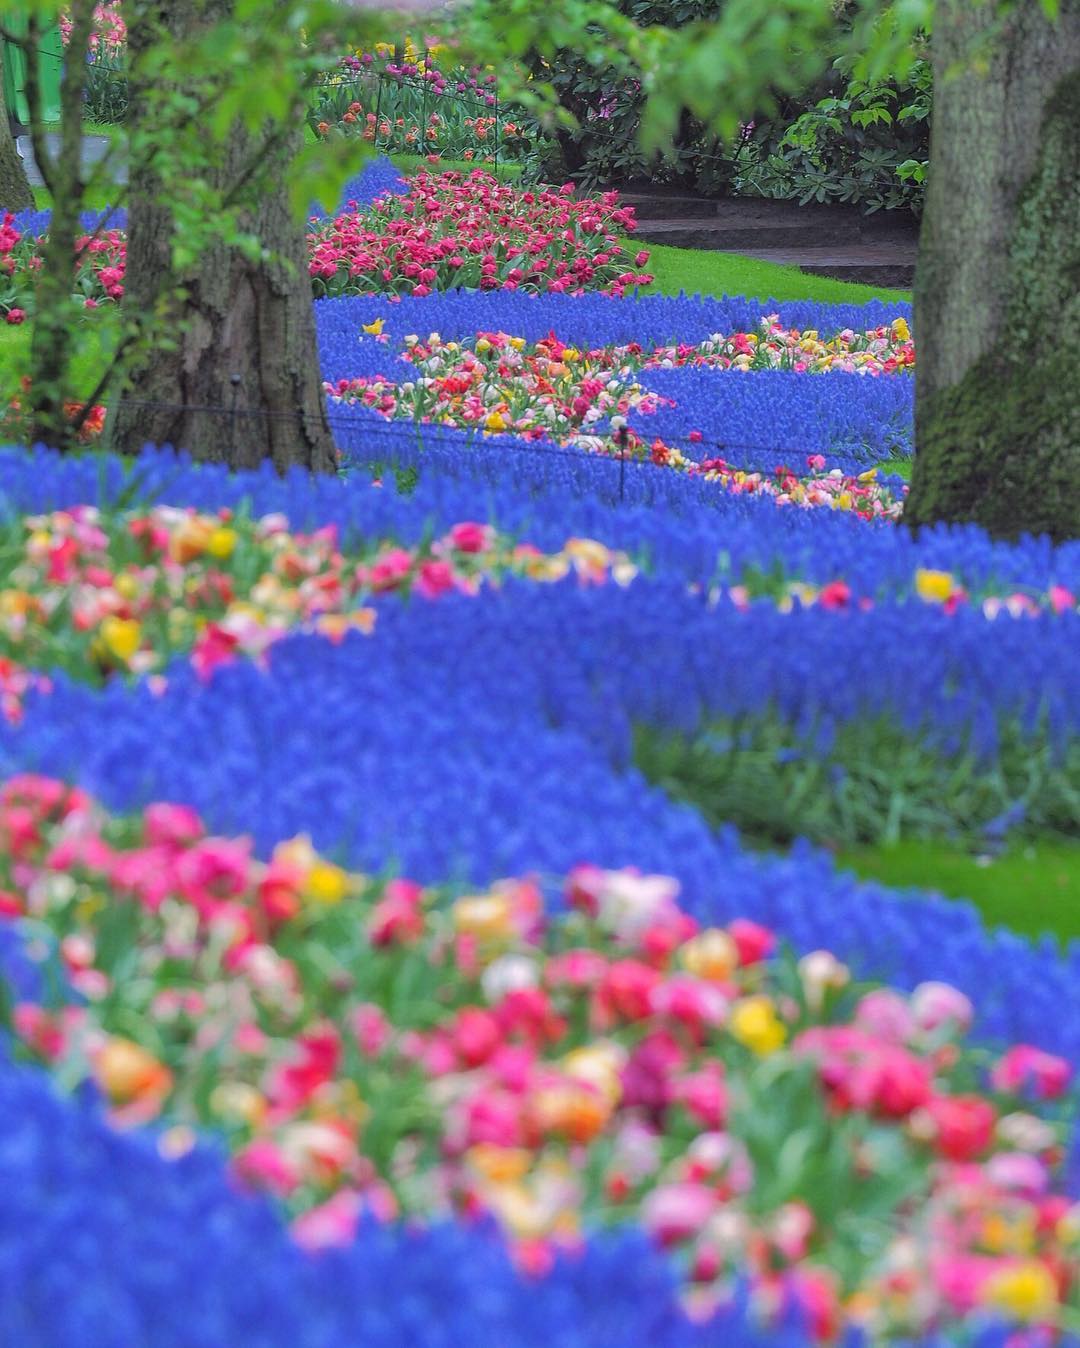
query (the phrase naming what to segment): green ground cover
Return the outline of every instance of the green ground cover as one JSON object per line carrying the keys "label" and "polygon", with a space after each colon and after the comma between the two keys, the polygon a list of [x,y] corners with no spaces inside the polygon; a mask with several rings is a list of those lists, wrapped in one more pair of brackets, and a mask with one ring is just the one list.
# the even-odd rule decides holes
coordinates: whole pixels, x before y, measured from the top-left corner
{"label": "green ground cover", "polygon": [[808,300],[827,303],[863,304],[875,299],[911,300],[911,292],[872,287],[808,274],[793,266],[783,266],[733,253],[686,249],[645,243],[651,254],[648,269],[657,278],[645,293],[677,294],[681,291],[690,294],[747,296],[764,300]]}
{"label": "green ground cover", "polygon": [[976,903],[989,925],[1001,925],[1033,938],[1049,932],[1063,940],[1080,939],[1080,845],[1061,841],[1039,840],[1012,848],[996,856],[975,853],[943,843],[918,840],[887,846],[848,849],[837,853],[837,863],[861,876],[898,888],[913,887]]}

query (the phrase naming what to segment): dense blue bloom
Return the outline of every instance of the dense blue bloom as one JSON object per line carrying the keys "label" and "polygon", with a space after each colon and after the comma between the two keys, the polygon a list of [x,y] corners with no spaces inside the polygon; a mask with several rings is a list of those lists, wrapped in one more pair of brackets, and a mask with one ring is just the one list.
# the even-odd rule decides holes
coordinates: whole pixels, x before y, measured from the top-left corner
{"label": "dense blue bloom", "polygon": [[917,567],[952,570],[971,589],[1044,591],[1055,582],[1080,593],[1080,541],[1054,547],[1045,537],[1013,544],[992,541],[977,526],[925,529],[918,537],[889,523],[869,524],[842,512],[777,508],[771,501],[729,494],[717,485],[647,464],[621,464],[594,456],[524,447],[505,436],[469,444],[463,433],[440,427],[376,424],[355,418],[337,430],[347,452],[375,463],[420,467],[419,484],[407,498],[386,487],[375,491],[360,473],[347,483],[326,477],[313,480],[298,470],[280,479],[269,463],[258,472],[231,475],[219,466],[196,466],[167,452],[145,453],[136,461],[100,456],[59,456],[46,451],[0,450],[0,519],[82,503],[106,505],[131,498],[210,509],[247,503],[256,514],[282,511],[299,530],[333,522],[345,536],[393,537],[407,543],[463,520],[483,518],[544,548],[560,548],[569,536],[592,536],[646,560],[650,573],[686,579],[738,578],[748,566],[767,573],[778,567],[788,574],[819,583],[843,577],[859,595],[908,591]]}
{"label": "dense blue bloom", "polygon": [[[981,1039],[1031,1042],[1080,1062],[1080,942],[1065,950],[986,928],[972,906],[861,883],[805,844],[783,857],[759,856],[644,781],[631,762],[632,727],[694,728],[710,717],[779,718],[804,734],[799,753],[825,753],[841,727],[879,714],[941,754],[969,749],[992,764],[1003,728],[1065,748],[1080,734],[1080,617],[987,620],[976,606],[949,616],[910,597],[918,567],[946,568],[973,591],[1080,589],[1080,544],[994,543],[977,527],[909,531],[836,512],[786,509],[648,464],[620,464],[554,447],[381,419],[359,408],[331,407],[334,431],[353,473],[348,481],[261,472],[234,475],[158,451],[134,461],[0,449],[0,520],[79,503],[161,503],[285,513],[296,529],[334,523],[347,544],[359,538],[413,542],[463,520],[482,519],[548,550],[577,535],[630,551],[645,574],[627,589],[511,583],[475,598],[379,601],[376,634],[334,644],[297,635],[273,648],[267,672],[242,662],[201,683],[186,660],[172,665],[164,694],[115,682],[98,692],[57,676],[51,695],[30,695],[21,727],[0,723],[0,779],[26,769],[68,777],[120,811],[165,798],[193,804],[218,833],[250,832],[261,855],[296,833],[360,869],[395,867],[424,882],[479,882],[534,870],[556,903],[556,878],[580,860],[675,874],[689,910],[720,922],[742,914],[772,925],[797,949],[830,948],[862,974],[904,986],[945,978],[973,997]],[[740,1306],[704,1328],[678,1310],[673,1267],[635,1229],[595,1237],[540,1283],[519,1278],[492,1230],[448,1224],[423,1233],[367,1225],[351,1248],[314,1260],[297,1250],[269,1204],[231,1189],[217,1148],[203,1141],[181,1161],[165,1162],[150,1129],[119,1136],[105,1125],[92,1092],[64,1098],[39,1071],[0,1055],[0,1343],[29,1348],[349,1348],[353,1347],[484,1348],[803,1348],[798,1326],[760,1331]],[[754,326],[765,312],[825,335],[911,317],[908,305],[830,306],[735,300],[452,294],[395,302],[375,295],[315,305],[324,375],[404,374],[393,355],[405,333],[463,338],[485,329],[584,343],[689,341]],[[817,450],[846,471],[911,448],[911,379],[658,369],[641,380],[679,405],[636,423],[683,448],[691,429],[705,435],[698,453],[768,470]],[[842,613],[711,604],[687,584],[734,583],[756,572],[824,582],[842,577],[874,607]],[[0,930],[0,970],[18,997],[32,996],[37,972],[8,933]],[[401,188],[384,160],[346,187],[344,201]],[[393,491],[390,465],[421,470],[411,496]],[[1069,1191],[1080,1192],[1080,1135],[1067,1162]],[[374,317],[384,318],[390,347],[359,337]],[[1003,1334],[986,1328],[977,1348],[1003,1348]],[[387,485],[374,489],[364,469],[380,465]]]}
{"label": "dense blue bloom", "polygon": [[[405,189],[405,182],[398,171],[388,159],[380,156],[347,182],[340,193],[340,209],[345,209],[352,204],[366,205],[385,193],[402,193]],[[101,224],[106,228],[127,229],[127,212],[125,208],[108,207],[101,210],[85,212],[80,216],[81,227],[92,232]],[[52,213],[50,209],[41,210],[29,209],[14,214],[14,225],[23,235],[38,236],[47,232]],[[311,213],[314,218],[324,218],[327,213],[321,206],[313,205]]]}
{"label": "dense blue bloom", "polygon": [[[985,698],[1003,717],[1020,718],[1033,695],[1061,706],[1064,726],[1078,731],[1077,619],[986,624],[977,613],[946,617],[917,603],[840,616],[816,610],[785,616],[765,604],[744,615],[725,605],[712,612],[674,585],[584,591],[565,584],[549,588],[515,585],[477,599],[381,603],[376,634],[334,646],[313,637],[293,637],[274,648],[268,675],[246,663],[219,671],[207,687],[180,661],[163,696],[115,685],[97,693],[59,678],[51,695],[30,700],[22,727],[0,731],[0,777],[26,768],[73,778],[119,809],[161,798],[189,802],[221,833],[251,832],[264,855],[280,839],[309,831],[318,846],[368,870],[392,863],[421,881],[483,880],[530,871],[559,875],[582,859],[676,875],[690,910],[722,920],[743,913],[773,925],[802,950],[826,946],[871,975],[909,986],[927,977],[953,980],[977,1001],[982,1032],[991,1038],[1028,1039],[1080,1061],[1080,944],[1064,957],[1005,933],[987,934],[973,909],[948,901],[905,899],[835,872],[825,855],[808,851],[766,860],[746,852],[731,833],[714,834],[695,810],[671,802],[629,766],[632,722],[691,727],[712,708],[751,713],[773,703],[792,719],[829,726],[880,704],[914,734],[964,737]],[[824,675],[847,668],[851,681]]]}

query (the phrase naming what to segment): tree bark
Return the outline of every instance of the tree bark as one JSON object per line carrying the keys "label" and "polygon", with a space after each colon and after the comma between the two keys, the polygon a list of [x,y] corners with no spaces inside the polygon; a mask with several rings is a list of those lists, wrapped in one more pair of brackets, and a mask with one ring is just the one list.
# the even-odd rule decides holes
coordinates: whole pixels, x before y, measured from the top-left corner
{"label": "tree bark", "polygon": [[57,153],[51,155],[46,138],[40,29],[35,18],[30,19],[26,85],[31,139],[38,168],[53,201],[48,233],[41,247],[41,266],[35,289],[35,309],[31,340],[28,401],[31,417],[31,442],[64,451],[73,447],[76,437],[67,408],[75,331],[72,321],[72,300],[77,270],[76,244],[80,233],[79,213],[85,194],[82,166],[82,113],[86,76],[86,60],[94,16],[94,0],[74,0],[71,6],[71,28],[60,92],[61,121]]}
{"label": "tree bark", "polygon": [[18,153],[7,112],[5,99],[3,65],[0,61],[0,210],[20,211],[34,207],[35,202],[22,160]]}
{"label": "tree bark", "polygon": [[[271,150],[252,179],[252,198],[242,223],[263,245],[257,259],[223,243],[211,245],[187,276],[173,271],[172,247],[177,225],[168,203],[168,188],[149,170],[132,165],[124,309],[135,320],[158,312],[174,342],[169,350],[157,347],[131,371],[132,393],[115,402],[106,427],[106,443],[124,453],[137,453],[147,444],[171,444],[200,460],[226,463],[233,468],[254,468],[269,458],[281,473],[293,466],[332,473],[337,465],[319,369],[304,223],[292,214],[281,170],[299,144],[299,132]],[[151,26],[141,23],[137,7],[128,23],[131,70],[130,133],[134,139],[147,124],[147,103],[140,82],[140,60]],[[227,191],[241,179],[260,147],[239,127],[222,148],[222,162],[214,169],[218,186]],[[230,4],[200,5],[188,0],[167,6],[167,24],[179,38],[191,33],[199,20],[228,11]]]}
{"label": "tree bark", "polygon": [[[1058,540],[1080,535],[1080,127],[1080,0],[1063,0],[1056,24],[1046,19],[1037,0],[1020,0],[992,36],[996,6],[965,0],[939,0],[932,41],[935,87],[929,178],[915,286],[915,313],[919,350],[916,380],[916,458],[905,518],[913,526],[940,521],[976,521],[997,537],[1045,533]],[[987,59],[970,59],[988,42]]]}

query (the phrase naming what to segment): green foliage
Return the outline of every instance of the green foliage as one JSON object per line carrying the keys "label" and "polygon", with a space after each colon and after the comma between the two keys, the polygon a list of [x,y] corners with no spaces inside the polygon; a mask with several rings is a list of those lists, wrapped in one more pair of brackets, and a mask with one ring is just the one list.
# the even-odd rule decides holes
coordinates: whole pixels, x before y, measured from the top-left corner
{"label": "green foliage", "polygon": [[[932,77],[929,62],[921,57],[904,78],[894,81],[868,81],[846,74],[836,91],[814,103],[786,127],[768,127],[765,135],[751,138],[734,176],[734,189],[747,194],[812,202],[842,202],[862,205],[868,212],[901,208],[920,210],[929,150],[929,122],[932,100]],[[851,62],[839,62],[840,71]]]}
{"label": "green foliage", "polygon": [[798,837],[841,846],[933,839],[983,844],[1005,837],[1075,836],[1075,824],[1080,815],[1080,749],[1057,753],[1046,735],[1034,743],[1023,740],[1012,725],[999,726],[1000,746],[996,759],[984,762],[971,752],[941,753],[888,717],[859,719],[837,729],[830,745],[818,744],[813,733],[801,735],[775,715],[717,721],[690,737],[640,727],[635,736],[636,762],[645,775],[675,797],[696,805],[716,826],[729,821],[760,842],[785,844]]}
{"label": "green foliage", "polygon": [[101,53],[86,68],[85,115],[88,121],[109,125],[121,123],[126,119],[129,100],[129,88],[125,64],[121,58]]}

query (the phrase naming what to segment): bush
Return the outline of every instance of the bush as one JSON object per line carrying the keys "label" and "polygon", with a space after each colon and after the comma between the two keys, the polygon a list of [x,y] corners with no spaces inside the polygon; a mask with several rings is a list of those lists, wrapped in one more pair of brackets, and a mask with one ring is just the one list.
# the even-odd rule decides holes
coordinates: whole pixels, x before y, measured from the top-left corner
{"label": "bush", "polygon": [[843,202],[862,205],[868,213],[884,209],[921,209],[929,145],[929,121],[932,99],[932,76],[928,61],[919,59],[905,79],[895,82],[865,82],[847,74],[839,90],[811,105],[787,126],[768,126],[763,137],[749,136],[733,178],[734,189],[741,194],[812,202]]}
{"label": "bush", "polygon": [[[839,61],[825,79],[795,99],[779,98],[770,119],[746,122],[733,143],[724,143],[684,112],[670,154],[662,160],[647,157],[637,140],[644,96],[637,82],[620,78],[614,68],[597,69],[569,50],[550,67],[536,67],[557,91],[561,104],[578,120],[576,129],[558,133],[558,163],[542,163],[548,174],[568,173],[587,187],[637,180],[664,183],[695,191],[858,204],[868,209],[919,209],[926,164],[932,92],[930,64],[919,58],[904,80],[867,82],[854,78],[849,66]],[[724,0],[621,0],[620,9],[637,23],[676,27],[717,15]]]}

